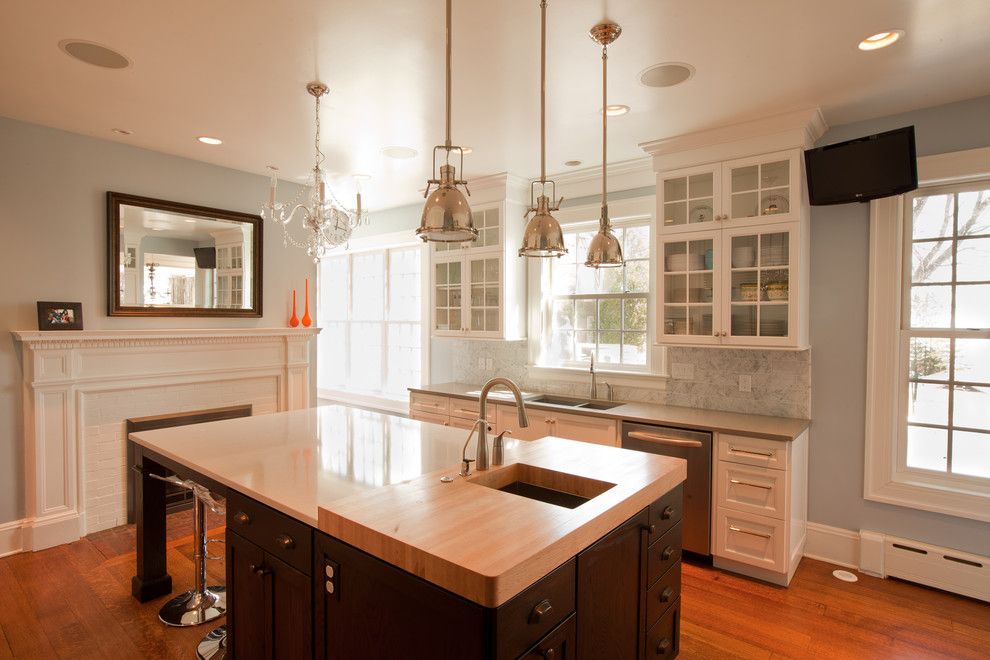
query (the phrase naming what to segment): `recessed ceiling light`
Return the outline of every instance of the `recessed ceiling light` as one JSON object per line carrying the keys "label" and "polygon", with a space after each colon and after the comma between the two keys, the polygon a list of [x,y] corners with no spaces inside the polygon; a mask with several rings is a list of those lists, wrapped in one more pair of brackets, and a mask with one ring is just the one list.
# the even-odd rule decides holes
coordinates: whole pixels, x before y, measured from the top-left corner
{"label": "recessed ceiling light", "polygon": [[891,30],[872,35],[866,38],[859,43],[858,48],[865,51],[880,49],[891,45],[900,39],[905,34],[903,30]]}
{"label": "recessed ceiling light", "polygon": [[473,148],[471,147],[464,147],[462,148],[462,152],[465,156],[466,155],[473,153]]}
{"label": "recessed ceiling light", "polygon": [[413,158],[418,155],[418,151],[410,147],[398,146],[387,146],[381,150],[381,154],[387,157],[395,159],[408,159]]}
{"label": "recessed ceiling light", "polygon": [[646,69],[640,73],[640,81],[644,86],[653,87],[671,87],[684,82],[693,77],[695,71],[694,67],[688,64],[680,62],[668,62],[654,65]]}
{"label": "recessed ceiling light", "polygon": [[119,128],[112,128],[111,131],[117,134],[127,136],[132,135],[133,131],[129,129]]}
{"label": "recessed ceiling light", "polygon": [[[623,115],[629,112],[630,110],[629,106],[625,105],[615,104],[610,104],[606,106],[605,111],[608,116],[616,116]],[[600,108],[599,113],[603,112]]]}
{"label": "recessed ceiling light", "polygon": [[582,164],[582,160],[569,160],[564,162],[564,165],[570,167],[574,167],[578,166]]}
{"label": "recessed ceiling light", "polygon": [[222,144],[222,140],[218,138],[209,136],[200,136],[196,138],[200,142],[209,145],[218,145]]}
{"label": "recessed ceiling light", "polygon": [[359,173],[357,174],[353,174],[352,176],[355,180],[360,181],[369,181],[372,177],[368,174]]}
{"label": "recessed ceiling light", "polygon": [[120,69],[130,66],[130,60],[120,53],[100,44],[88,41],[75,39],[66,39],[59,42],[58,47],[68,55],[82,62],[103,68]]}

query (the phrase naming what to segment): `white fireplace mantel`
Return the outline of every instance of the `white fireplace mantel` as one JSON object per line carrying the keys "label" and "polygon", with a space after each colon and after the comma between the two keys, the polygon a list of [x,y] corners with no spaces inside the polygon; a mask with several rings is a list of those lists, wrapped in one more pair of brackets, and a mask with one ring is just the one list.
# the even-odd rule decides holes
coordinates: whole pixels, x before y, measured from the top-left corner
{"label": "white fireplace mantel", "polygon": [[309,407],[311,340],[320,329],[231,328],[221,329],[54,331],[12,331],[22,350],[23,379],[26,511],[21,533],[22,549],[36,550],[76,540],[83,534],[121,524],[126,498],[124,418],[176,412],[252,402],[256,414]]}

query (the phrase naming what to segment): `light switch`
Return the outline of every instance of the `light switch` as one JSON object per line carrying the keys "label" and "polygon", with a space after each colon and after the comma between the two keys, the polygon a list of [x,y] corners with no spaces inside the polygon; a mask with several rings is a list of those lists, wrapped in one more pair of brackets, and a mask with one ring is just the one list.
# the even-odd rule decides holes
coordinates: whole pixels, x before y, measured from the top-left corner
{"label": "light switch", "polygon": [[748,375],[739,375],[739,391],[748,393],[752,391],[752,376],[747,374]]}

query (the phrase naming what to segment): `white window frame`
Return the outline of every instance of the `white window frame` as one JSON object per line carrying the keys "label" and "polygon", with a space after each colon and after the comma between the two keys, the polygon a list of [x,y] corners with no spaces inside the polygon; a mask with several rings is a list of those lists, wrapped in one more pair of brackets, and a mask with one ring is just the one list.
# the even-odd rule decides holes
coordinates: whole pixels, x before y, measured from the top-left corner
{"label": "white window frame", "polygon": [[[416,247],[420,248],[421,268],[420,286],[421,290],[421,377],[423,385],[430,382],[430,318],[429,277],[430,260],[428,244],[411,237],[408,232],[403,231],[351,240],[345,254],[349,256],[363,252],[385,251],[386,255],[384,266],[387,277],[389,265],[387,255],[389,250],[402,249]],[[318,388],[318,397],[344,403],[370,407],[400,413],[408,413],[408,391],[404,397],[395,398],[374,394],[368,394],[330,388]],[[382,365],[383,370],[382,377],[384,383],[387,367],[387,345],[383,343]],[[318,268],[318,286],[331,286],[320,280],[322,270]],[[385,333],[391,321],[383,319],[381,323]],[[347,329],[351,328],[350,310],[348,310]],[[388,305],[388,292],[386,288],[384,305]],[[328,258],[343,256],[342,254],[331,254]],[[350,276],[347,285],[352,285]],[[349,260],[348,269],[352,268]]]}
{"label": "white window frame", "polygon": [[[867,357],[867,390],[865,436],[864,499],[990,522],[990,487],[975,481],[934,479],[903,468],[901,435],[907,410],[901,392],[907,366],[903,344],[901,322],[904,305],[903,266],[905,258],[905,195],[871,201],[870,213],[870,267]],[[990,147],[918,158],[919,186],[926,187],[965,183],[990,178]]]}
{"label": "white window frame", "polygon": [[[666,349],[655,344],[656,251],[657,235],[655,216],[656,206],[654,195],[612,201],[608,205],[613,225],[617,227],[648,222],[650,227],[649,286],[647,296],[647,362],[646,366],[596,365],[596,372],[614,386],[633,386],[643,388],[663,389],[663,383],[667,376]],[[528,375],[535,379],[550,379],[569,382],[582,382],[588,379],[588,367],[581,365],[553,366],[538,364],[542,339],[548,331],[550,297],[546,293],[549,289],[549,269],[544,267],[545,259],[531,258],[528,265],[528,344],[529,354]],[[600,211],[600,203],[563,208],[554,214],[565,231],[596,226]]]}

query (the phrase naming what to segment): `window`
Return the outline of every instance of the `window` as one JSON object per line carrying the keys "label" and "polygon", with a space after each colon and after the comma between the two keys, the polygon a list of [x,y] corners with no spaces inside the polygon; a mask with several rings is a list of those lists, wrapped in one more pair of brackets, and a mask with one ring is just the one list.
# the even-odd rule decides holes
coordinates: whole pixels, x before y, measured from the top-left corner
{"label": "window", "polygon": [[865,499],[990,522],[990,148],[918,158],[919,181],[922,187],[912,193],[871,201],[869,330],[867,350],[867,389],[864,494]]}
{"label": "window", "polygon": [[902,360],[907,366],[902,394],[905,398],[906,421],[903,434],[905,468],[939,477],[939,481],[990,480],[990,182],[960,187],[922,190],[907,197],[905,207],[904,304],[902,318]]}
{"label": "window", "polygon": [[353,253],[325,259],[320,264],[318,315],[323,328],[318,340],[318,386],[322,394],[337,398],[360,398],[404,400],[408,397],[407,387],[420,385],[423,379],[422,263],[425,250],[421,245]]}
{"label": "window", "polygon": [[650,221],[641,220],[617,226],[615,232],[622,245],[625,265],[618,268],[594,269],[584,266],[584,258],[598,226],[565,228],[564,237],[568,253],[561,258],[548,260],[544,281],[549,290],[544,309],[544,327],[548,328],[542,339],[538,363],[542,366],[586,366],[591,356],[606,369],[644,371],[649,367],[648,335],[650,267]]}

